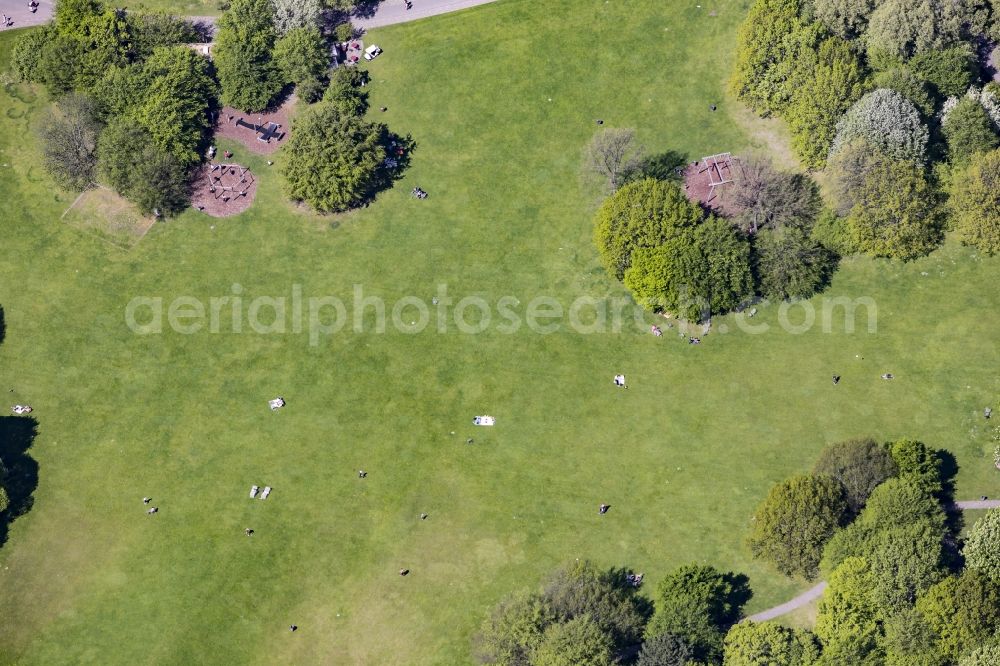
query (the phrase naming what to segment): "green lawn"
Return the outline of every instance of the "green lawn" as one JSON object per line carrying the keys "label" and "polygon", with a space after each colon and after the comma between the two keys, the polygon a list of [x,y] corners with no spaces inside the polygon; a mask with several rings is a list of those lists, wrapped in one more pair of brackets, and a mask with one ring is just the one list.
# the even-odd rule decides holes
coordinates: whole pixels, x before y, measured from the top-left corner
{"label": "green lawn", "polygon": [[220,0],[140,0],[134,4],[127,6],[134,11],[150,11],[167,12],[177,16],[216,16],[220,14]]}
{"label": "green lawn", "polygon": [[[849,259],[825,296],[872,297],[878,304],[878,331],[782,333],[777,306],[763,307],[753,322],[771,325],[769,334],[715,333],[695,348],[668,331],[658,340],[644,323],[607,334],[461,333],[340,332],[311,347],[306,334],[219,333],[135,335],[124,324],[125,305],[135,296],[227,296],[238,282],[245,298],[288,295],[298,283],[306,296],[350,296],[354,284],[391,302],[407,294],[429,300],[441,283],[455,296],[535,298],[620,297],[624,292],[604,275],[590,240],[595,196],[577,178],[581,150],[602,117],[606,126],[635,127],[649,150],[676,149],[696,157],[753,143],[734,123],[722,89],[743,1],[696,8],[696,2],[506,0],[477,9],[371,33],[386,53],[373,64],[372,107],[395,131],[412,133],[419,146],[407,176],[369,208],[336,219],[304,215],[282,200],[278,178],[261,159],[236,149],[236,159],[255,168],[261,186],[253,209],[236,218],[212,221],[193,212],[155,227],[128,252],[59,219],[76,194],[55,191],[38,165],[29,127],[42,102],[20,86],[0,94],[1,299],[8,325],[0,365],[10,401],[33,404],[40,431],[30,452],[40,466],[34,509],[16,521],[0,554],[0,661],[24,664],[102,663],[454,664],[468,662],[470,638],[486,610],[511,589],[532,585],[563,560],[579,557],[646,572],[650,590],[668,569],[693,560],[748,573],[755,593],[750,612],[778,603],[805,587],[751,561],[741,543],[751,512],[773,482],[810,466],[824,443],[864,435],[920,438],[957,455],[960,496],[1000,495],[981,409],[998,397],[995,285],[1000,266],[954,244],[909,265]],[[251,483],[275,487],[265,503],[246,497]],[[473,429],[469,418],[485,412],[497,416],[497,427]],[[629,391],[615,390],[609,380],[619,370],[628,376]],[[144,516],[143,495],[153,495],[159,515]],[[265,402],[279,394],[289,403],[273,414]],[[425,202],[407,196],[416,184],[431,193]],[[0,46],[8,54],[13,33],[2,34]]]}

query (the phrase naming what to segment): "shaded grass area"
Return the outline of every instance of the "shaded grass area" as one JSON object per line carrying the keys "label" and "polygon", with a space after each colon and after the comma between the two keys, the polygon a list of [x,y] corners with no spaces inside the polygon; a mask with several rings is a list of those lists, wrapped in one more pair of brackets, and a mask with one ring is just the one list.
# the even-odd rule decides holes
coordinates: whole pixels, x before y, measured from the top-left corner
{"label": "shaded grass area", "polygon": [[[246,323],[246,306],[255,296],[337,296],[351,302],[356,286],[391,303],[409,294],[429,301],[443,283],[454,298],[515,296],[520,314],[533,297],[612,299],[623,295],[600,267],[590,238],[595,192],[580,189],[580,152],[602,118],[606,126],[635,127],[650,151],[673,150],[699,157],[752,144],[729,118],[722,89],[742,2],[721,3],[714,18],[693,3],[508,1],[373,33],[386,53],[373,63],[372,106],[396,133],[412,133],[418,143],[407,177],[365,210],[334,218],[313,217],[284,201],[275,169],[233,143],[234,161],[253,167],[260,185],[254,207],[236,218],[210,219],[193,212],[153,227],[139,245],[122,253],[57,219],[77,194],[54,191],[37,166],[29,120],[42,100],[0,95],[5,117],[0,134],[0,195],[5,202],[0,287],[8,334],[0,353],[0,375],[36,409],[38,478],[33,511],[15,522],[0,555],[0,591],[17,620],[0,624],[0,660],[27,664],[153,662],[450,664],[468,661],[469,641],[485,611],[511,589],[533,585],[561,561],[577,557],[646,572],[649,589],[671,568],[693,560],[748,574],[755,592],[748,613],[779,603],[805,587],[751,561],[741,542],[753,509],[774,481],[810,467],[824,443],[852,437],[915,437],[953,452],[959,462],[958,497],[1000,493],[982,408],[998,396],[995,297],[986,286],[1000,278],[1000,262],[953,245],[910,265],[847,259],[826,295],[812,300],[818,324],[800,335],[782,331],[781,318],[799,323],[805,308],[762,307],[752,323],[770,330],[751,336],[725,317],[699,347],[689,346],[671,329],[654,339],[647,319],[612,334],[498,332],[498,316],[481,334],[376,332],[370,316],[311,347],[307,330],[259,335]],[[135,296],[233,297],[245,299],[241,333],[224,317],[218,333],[136,335],[125,326],[124,309]],[[823,333],[822,297],[874,298],[878,331],[846,331],[839,310]],[[495,428],[472,428],[470,418],[486,412],[498,418]],[[275,488],[266,502],[247,498],[250,484]],[[611,387],[616,371],[628,375],[628,392]],[[265,402],[279,394],[289,403],[272,414]],[[161,512],[148,517],[140,498],[149,495]],[[414,185],[431,193],[424,202],[408,196]]]}

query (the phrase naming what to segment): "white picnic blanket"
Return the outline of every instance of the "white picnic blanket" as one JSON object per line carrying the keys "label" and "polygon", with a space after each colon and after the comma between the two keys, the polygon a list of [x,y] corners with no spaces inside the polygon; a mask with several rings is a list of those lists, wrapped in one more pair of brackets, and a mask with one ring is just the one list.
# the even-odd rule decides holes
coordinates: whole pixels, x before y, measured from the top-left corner
{"label": "white picnic blanket", "polygon": [[256,485],[252,485],[249,495],[250,498],[255,498],[256,495],[258,491],[258,486]]}
{"label": "white picnic blanket", "polygon": [[12,408],[13,413],[17,415],[21,415],[30,413],[33,411],[31,407],[27,405],[14,405]]}
{"label": "white picnic blanket", "polygon": [[276,410],[285,406],[285,402],[282,397],[278,397],[271,400],[268,403],[271,410]]}
{"label": "white picnic blanket", "polygon": [[260,499],[266,499],[269,495],[271,491],[271,487],[268,486],[263,489],[260,496]]}
{"label": "white picnic blanket", "polygon": [[493,426],[495,423],[495,418],[489,415],[475,416],[473,420],[474,425],[481,426]]}

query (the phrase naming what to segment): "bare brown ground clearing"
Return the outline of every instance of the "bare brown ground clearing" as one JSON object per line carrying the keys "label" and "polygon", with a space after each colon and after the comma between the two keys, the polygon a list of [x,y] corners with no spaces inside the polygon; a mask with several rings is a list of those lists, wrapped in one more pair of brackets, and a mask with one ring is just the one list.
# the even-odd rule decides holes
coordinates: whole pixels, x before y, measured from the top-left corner
{"label": "bare brown ground clearing", "polygon": [[[231,107],[223,107],[219,113],[218,120],[215,127],[215,136],[230,139],[240,143],[250,151],[259,154],[270,154],[276,151],[287,142],[290,135],[290,122],[293,108],[296,99],[293,94],[280,107],[268,112],[251,114],[240,111]],[[252,129],[247,128],[237,125],[237,120],[241,118],[248,124],[266,126],[270,121],[280,126],[280,132],[284,135],[280,140],[272,139],[266,143],[258,139],[259,134]]]}
{"label": "bare brown ground clearing", "polygon": [[705,209],[723,216],[731,216],[734,212],[727,207],[727,199],[724,195],[726,188],[732,187],[732,183],[716,186],[713,191],[711,184],[711,175],[710,171],[703,162],[699,160],[688,165],[683,172],[684,186],[684,191],[690,201],[698,203]]}
{"label": "bare brown ground clearing", "polygon": [[[192,205],[201,212],[213,217],[229,217],[243,212],[251,206],[255,198],[257,187],[256,178],[249,169],[242,174],[243,166],[232,164],[214,165],[210,164],[199,168],[192,184]],[[212,172],[212,166],[222,167]]]}

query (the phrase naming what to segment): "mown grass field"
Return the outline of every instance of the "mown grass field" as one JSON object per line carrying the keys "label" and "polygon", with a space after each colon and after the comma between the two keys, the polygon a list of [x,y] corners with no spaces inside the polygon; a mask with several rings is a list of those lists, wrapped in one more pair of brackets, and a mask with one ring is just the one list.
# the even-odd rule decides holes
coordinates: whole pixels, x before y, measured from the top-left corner
{"label": "mown grass field", "polygon": [[[518,298],[521,312],[534,297],[611,299],[624,293],[600,268],[591,240],[591,217],[599,197],[578,178],[581,151],[602,118],[606,127],[635,127],[649,151],[678,150],[695,157],[754,144],[732,119],[723,88],[742,0],[697,8],[695,2],[504,0],[474,10],[371,32],[386,53],[373,63],[372,109],[397,132],[413,134],[418,146],[406,177],[369,208],[333,219],[305,215],[284,201],[277,172],[233,144],[235,160],[253,167],[260,184],[254,208],[241,216],[217,221],[192,212],[158,225],[127,252],[58,219],[77,194],[54,190],[40,167],[30,128],[45,100],[24,87],[7,85],[0,95],[0,302],[7,316],[0,371],[9,400],[33,405],[40,429],[30,454],[40,464],[34,509],[14,522],[0,553],[0,661],[24,664],[228,663],[449,664],[470,662],[470,638],[487,610],[511,589],[534,585],[560,562],[577,557],[645,572],[651,588],[671,568],[693,560],[747,573],[755,592],[749,612],[781,602],[805,587],[751,561],[741,542],[753,508],[774,481],[809,468],[824,443],[851,437],[918,438],[956,454],[959,496],[1000,495],[983,408],[998,399],[996,283],[1000,264],[954,244],[909,265],[848,259],[827,292],[813,300],[818,324],[800,335],[781,331],[779,307],[764,306],[751,322],[771,329],[752,336],[724,317],[700,346],[690,346],[672,330],[654,339],[647,320],[616,333],[499,333],[497,315],[484,333],[406,333],[344,330],[311,347],[307,330],[266,335],[222,325],[219,333],[136,335],[125,325],[125,308],[134,297],[230,297],[237,283],[246,304],[256,296],[338,296],[349,303],[355,286],[390,303],[410,295],[429,301],[443,283],[452,297]],[[872,298],[877,304],[877,332],[847,332],[840,317],[823,333],[822,301],[833,297]],[[251,484],[275,488],[265,502],[246,497]],[[498,418],[493,429],[470,426],[476,413]],[[279,394],[287,408],[272,414],[265,402]],[[611,386],[616,372],[627,374],[628,391]],[[407,194],[417,184],[431,194],[422,202]],[[5,59],[16,32],[0,34]],[[145,494],[161,511],[145,516]],[[797,323],[805,310],[798,305],[786,314]]]}

